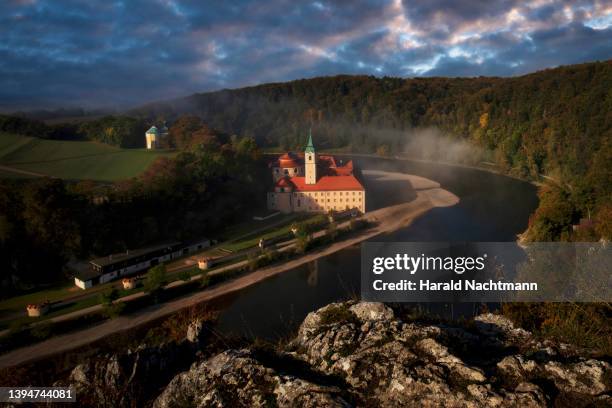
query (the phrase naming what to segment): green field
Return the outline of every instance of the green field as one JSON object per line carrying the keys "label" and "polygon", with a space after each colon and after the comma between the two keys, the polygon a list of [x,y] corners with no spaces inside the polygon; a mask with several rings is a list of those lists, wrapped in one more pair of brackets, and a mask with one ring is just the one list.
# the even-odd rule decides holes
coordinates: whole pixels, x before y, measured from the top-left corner
{"label": "green field", "polygon": [[172,155],[176,153],[167,151],[148,151],[144,149],[123,149],[99,143],[86,141],[70,141],[48,140],[3,133],[0,133],[0,167],[0,177],[28,177],[24,174],[10,171],[12,169],[35,173],[30,176],[45,175],[67,179],[86,179],[104,181],[109,181],[133,177],[141,173],[159,156]]}

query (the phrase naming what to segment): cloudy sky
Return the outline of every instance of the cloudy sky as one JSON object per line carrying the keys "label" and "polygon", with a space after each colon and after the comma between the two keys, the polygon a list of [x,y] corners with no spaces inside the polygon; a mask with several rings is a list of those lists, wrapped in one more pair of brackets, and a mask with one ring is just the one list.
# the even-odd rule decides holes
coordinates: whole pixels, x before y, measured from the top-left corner
{"label": "cloudy sky", "polygon": [[103,107],[122,107],[204,91],[338,73],[402,76],[443,76],[515,75],[553,66],[612,58],[612,0],[589,1],[437,0],[326,1],[270,0],[239,1],[153,0],[1,0],[0,5],[0,109],[67,106]]}

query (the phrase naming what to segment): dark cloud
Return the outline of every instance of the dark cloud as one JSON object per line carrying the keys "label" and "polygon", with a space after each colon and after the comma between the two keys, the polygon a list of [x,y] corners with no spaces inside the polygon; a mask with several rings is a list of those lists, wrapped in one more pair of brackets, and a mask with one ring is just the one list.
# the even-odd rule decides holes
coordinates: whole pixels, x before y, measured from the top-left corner
{"label": "dark cloud", "polygon": [[516,75],[551,66],[593,60],[609,59],[612,55],[612,6],[602,1],[582,1],[523,2],[508,0],[477,1],[401,0],[321,1],[269,0],[203,2],[199,0],[135,0],[92,2],[73,0],[8,0],[0,4],[0,108],[6,110],[47,106],[124,107],[152,100],[176,97],[202,91],[314,76],[344,73],[404,76],[427,75],[471,76],[486,75]]}

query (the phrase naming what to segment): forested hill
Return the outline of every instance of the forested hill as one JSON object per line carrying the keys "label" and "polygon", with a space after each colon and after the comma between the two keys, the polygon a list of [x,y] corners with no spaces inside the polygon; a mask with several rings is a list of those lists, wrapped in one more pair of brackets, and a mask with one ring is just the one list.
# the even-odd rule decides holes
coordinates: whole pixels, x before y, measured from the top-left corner
{"label": "forested hill", "polygon": [[260,144],[271,146],[295,147],[303,143],[307,127],[314,122],[318,145],[326,148],[349,147],[354,151],[373,152],[381,145],[387,145],[392,152],[401,149],[407,138],[387,130],[404,130],[427,127],[436,127],[454,136],[471,140],[495,153],[492,157],[501,165],[523,176],[545,173],[558,177],[565,175],[586,174],[595,154],[610,139],[612,123],[612,61],[561,67],[514,78],[418,78],[410,79],[364,76],[345,76],[325,77],[199,94],[167,102],[152,103],[132,112],[153,119],[172,119],[180,114],[191,113],[200,116],[213,127],[232,133],[255,137]]}
{"label": "forested hill", "polygon": [[574,239],[590,239],[612,234],[610,225],[612,188],[612,60],[555,68],[513,78],[417,78],[411,79],[365,76],[346,76],[324,77],[198,94],[176,100],[149,104],[130,112],[149,120],[172,120],[183,114],[197,114],[211,126],[230,133],[254,137],[260,145],[296,148],[303,146],[308,126],[312,125],[318,148],[344,148],[349,151],[388,154],[403,152],[414,154],[432,139],[438,152],[427,152],[434,159],[455,147],[447,138],[458,139],[463,146],[478,146],[477,153],[461,154],[462,161],[494,161],[507,173],[534,179],[546,174],[563,187],[542,190],[540,207],[531,222],[530,237],[536,240],[562,239],[572,234],[572,224],[593,214],[599,221],[600,233]]}

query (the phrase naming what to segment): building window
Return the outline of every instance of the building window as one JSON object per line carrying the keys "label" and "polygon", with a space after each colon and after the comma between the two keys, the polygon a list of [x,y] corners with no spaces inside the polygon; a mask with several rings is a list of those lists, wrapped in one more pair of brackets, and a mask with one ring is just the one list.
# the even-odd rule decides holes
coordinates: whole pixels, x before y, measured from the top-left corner
{"label": "building window", "polygon": [[297,206],[300,207],[301,205],[301,201],[299,198],[297,201]]}
{"label": "building window", "polygon": [[288,172],[288,169],[284,169],[284,174],[286,175],[290,174]]}

